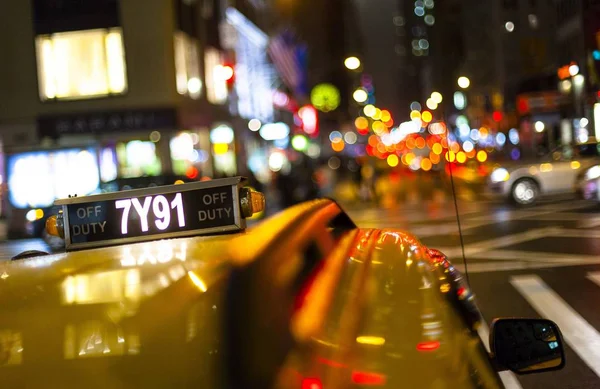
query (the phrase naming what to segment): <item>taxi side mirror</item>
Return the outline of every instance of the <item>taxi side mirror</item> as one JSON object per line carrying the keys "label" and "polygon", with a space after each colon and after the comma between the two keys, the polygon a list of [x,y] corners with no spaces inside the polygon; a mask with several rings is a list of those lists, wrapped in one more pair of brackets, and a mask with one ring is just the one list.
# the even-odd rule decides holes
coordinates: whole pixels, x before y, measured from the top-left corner
{"label": "taxi side mirror", "polygon": [[544,319],[512,318],[503,318],[493,320],[490,330],[490,347],[493,359],[499,371],[510,370],[519,374],[526,374],[563,369],[565,362],[565,358],[562,338],[558,326],[552,321]]}

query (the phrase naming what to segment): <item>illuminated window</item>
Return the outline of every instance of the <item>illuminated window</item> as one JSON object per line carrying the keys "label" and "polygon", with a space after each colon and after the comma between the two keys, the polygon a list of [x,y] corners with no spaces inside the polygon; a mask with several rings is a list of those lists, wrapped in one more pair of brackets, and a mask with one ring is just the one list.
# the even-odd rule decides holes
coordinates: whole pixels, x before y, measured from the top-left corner
{"label": "illuminated window", "polygon": [[36,48],[38,65],[39,91],[42,100],[55,99],[72,99],[126,93],[127,83],[123,42],[121,28],[106,29],[66,32],[40,36],[36,37]]}
{"label": "illuminated window", "polygon": [[197,100],[200,97],[202,89],[202,82],[200,76],[200,71],[198,47],[198,42],[183,32],[179,31],[174,34],[175,67],[176,71],[176,81],[178,94],[187,95]]}
{"label": "illuminated window", "polygon": [[227,79],[224,74],[223,68],[221,54],[217,49],[207,47],[205,51],[205,68],[206,72],[205,76],[206,82],[206,88],[208,101],[214,104],[222,104],[226,102],[228,96]]}
{"label": "illuminated window", "polygon": [[156,153],[155,144],[149,141],[142,141],[137,140],[126,143],[117,143],[116,149],[119,162],[119,166],[120,176],[124,178],[147,176],[157,176],[161,174],[162,170],[162,165]]}

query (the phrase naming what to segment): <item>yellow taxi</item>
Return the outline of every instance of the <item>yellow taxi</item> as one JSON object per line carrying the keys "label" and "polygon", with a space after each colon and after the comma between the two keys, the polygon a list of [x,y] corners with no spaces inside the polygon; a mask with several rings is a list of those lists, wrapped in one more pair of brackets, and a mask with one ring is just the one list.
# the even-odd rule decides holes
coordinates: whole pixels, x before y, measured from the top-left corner
{"label": "yellow taxi", "polygon": [[243,177],[57,200],[63,211],[48,221],[48,231],[65,239],[66,253],[46,255],[27,253],[0,264],[0,381],[5,388],[282,388],[313,389],[378,387],[399,388],[502,388],[498,371],[511,370],[520,374],[560,369],[566,364],[559,328],[549,320],[520,318],[494,320],[490,329],[490,353],[486,350],[476,331],[482,323],[470,288],[442,252],[424,247],[415,237],[401,230],[358,229],[335,201],[323,199],[296,205],[247,230],[245,220],[264,208],[264,196],[245,187]]}

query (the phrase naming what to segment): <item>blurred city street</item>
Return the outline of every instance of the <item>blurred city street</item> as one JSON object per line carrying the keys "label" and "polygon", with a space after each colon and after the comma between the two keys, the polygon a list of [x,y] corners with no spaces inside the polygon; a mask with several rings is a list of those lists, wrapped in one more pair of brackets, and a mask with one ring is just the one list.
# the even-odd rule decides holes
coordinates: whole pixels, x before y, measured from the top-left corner
{"label": "blurred city street", "polygon": [[[459,200],[459,208],[469,280],[485,320],[489,324],[493,318],[502,316],[527,317],[548,317],[559,325],[568,346],[566,350],[567,365],[563,370],[550,375],[515,376],[511,373],[501,373],[505,384],[508,388],[600,388],[597,378],[600,368],[593,360],[600,340],[600,313],[597,308],[597,297],[600,284],[600,230],[600,207],[595,203],[577,200],[550,201],[531,208],[519,209],[504,204],[485,201],[471,201]],[[369,208],[351,210],[351,215],[361,227],[398,227],[407,229],[419,237],[428,247],[443,250],[461,271],[465,271],[453,202],[449,197],[447,202],[397,206],[393,209]],[[487,327],[480,330],[483,340],[487,340]]]}

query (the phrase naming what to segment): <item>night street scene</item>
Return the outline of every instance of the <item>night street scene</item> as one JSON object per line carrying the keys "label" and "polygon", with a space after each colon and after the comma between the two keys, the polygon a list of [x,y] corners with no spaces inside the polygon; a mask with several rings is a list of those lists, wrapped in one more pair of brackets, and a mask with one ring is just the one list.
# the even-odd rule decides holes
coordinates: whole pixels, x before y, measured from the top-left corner
{"label": "night street scene", "polygon": [[344,388],[600,388],[600,0],[4,0],[0,11],[0,386],[8,388]]}

